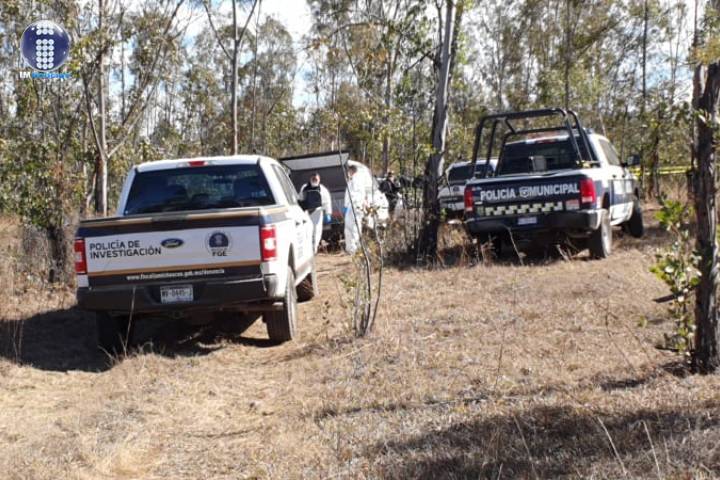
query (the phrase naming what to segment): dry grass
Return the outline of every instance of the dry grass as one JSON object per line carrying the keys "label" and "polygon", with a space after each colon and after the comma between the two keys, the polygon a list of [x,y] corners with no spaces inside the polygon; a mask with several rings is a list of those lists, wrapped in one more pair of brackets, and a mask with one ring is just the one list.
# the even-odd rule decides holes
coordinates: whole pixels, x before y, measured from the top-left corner
{"label": "dry grass", "polygon": [[281,346],[271,346],[259,321],[243,334],[225,334],[208,327],[179,327],[168,322],[145,326],[145,349],[109,367],[92,348],[92,319],[71,309],[71,293],[40,294],[3,317],[25,318],[25,339],[19,363],[12,358],[0,361],[0,470],[5,478],[151,478],[184,479],[209,478],[715,478],[720,476],[720,378],[687,376],[673,355],[653,348],[669,326],[662,307],[651,300],[667,292],[649,272],[653,247],[664,240],[655,227],[646,242],[622,238],[610,260],[538,260],[525,267],[505,258],[489,266],[464,266],[434,270],[387,270],[383,303],[374,335],[360,341],[348,337],[347,313],[339,303],[337,278],[351,266],[343,255],[325,255],[320,258],[322,297],[302,307],[302,340]]}

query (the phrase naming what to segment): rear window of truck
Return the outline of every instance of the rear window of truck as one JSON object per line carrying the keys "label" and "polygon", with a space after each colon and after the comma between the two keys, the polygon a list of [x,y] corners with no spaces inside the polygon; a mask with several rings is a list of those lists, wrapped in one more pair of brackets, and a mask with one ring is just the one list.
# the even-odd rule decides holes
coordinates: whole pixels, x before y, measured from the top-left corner
{"label": "rear window of truck", "polygon": [[[581,168],[574,159],[573,147],[568,139],[533,143],[517,143],[507,144],[502,153],[502,157],[497,169],[497,176],[506,175],[536,173],[544,171],[549,171],[573,168]],[[584,145],[580,138],[577,141],[583,158],[588,159]],[[590,160],[595,160],[595,156]]]}
{"label": "rear window of truck", "polygon": [[268,184],[260,167],[256,165],[226,165],[221,166],[189,167],[145,172],[136,174],[126,202],[125,215],[181,211],[190,211],[223,208],[254,207],[274,204],[274,199]]}
{"label": "rear window of truck", "polygon": [[[452,183],[470,180],[473,176],[473,169],[472,164],[453,167],[448,171],[448,181]],[[475,178],[479,178],[484,176],[486,171],[488,168],[487,164],[483,163],[476,163],[474,171],[475,173]]]}
{"label": "rear window of truck", "polygon": [[468,180],[472,177],[473,167],[471,163],[467,165],[452,167],[448,172],[448,182],[456,182]]}

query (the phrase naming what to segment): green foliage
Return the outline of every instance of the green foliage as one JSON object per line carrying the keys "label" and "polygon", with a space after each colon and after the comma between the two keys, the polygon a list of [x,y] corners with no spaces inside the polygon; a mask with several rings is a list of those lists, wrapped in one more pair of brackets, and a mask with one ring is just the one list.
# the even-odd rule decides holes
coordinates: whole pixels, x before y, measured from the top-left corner
{"label": "green foliage", "polygon": [[665,338],[666,347],[673,349],[686,356],[690,356],[693,348],[695,331],[695,325],[692,307],[693,291],[699,281],[699,272],[697,268],[699,257],[693,249],[693,242],[690,235],[689,221],[691,213],[689,206],[677,201],[664,200],[661,204],[661,209],[658,213],[657,217],[662,227],[670,233],[673,239],[672,244],[656,254],[656,263],[650,270],[669,287],[672,297],[668,307],[668,312],[675,322],[674,331]]}
{"label": "green foliage", "polygon": [[40,142],[31,140],[24,142],[0,142],[0,212],[11,212],[28,222],[44,228],[54,228],[62,225],[68,206],[76,206],[83,194],[83,182],[76,172],[69,171],[66,165],[56,162],[58,145],[53,142]]}
{"label": "green foliage", "polygon": [[[91,203],[97,151],[89,120],[92,116],[98,128],[98,55],[106,51],[107,141],[113,153],[108,163],[109,203],[113,207],[130,165],[159,158],[227,154],[232,141],[230,98],[233,65],[222,47],[231,50],[233,32],[230,19],[219,11],[220,1],[208,2],[216,30],[206,22],[198,35],[186,35],[187,17],[170,21],[174,2],[147,0],[139,7],[129,1],[107,9],[102,29],[98,29],[97,2],[8,0],[0,3],[0,65],[10,73],[19,66],[15,42],[41,3],[47,17],[60,19],[74,35],[70,61],[63,69],[75,75],[69,82],[9,81],[0,96],[0,212],[16,212],[37,225],[50,225]],[[450,94],[450,123],[445,163],[470,157],[477,120],[488,111],[563,105],[567,72],[571,107],[580,113],[586,125],[608,134],[623,155],[653,151],[659,164],[688,164],[689,106],[678,101],[689,77],[670,69],[686,61],[681,25],[688,12],[660,1],[568,2],[561,0],[511,2],[462,0],[465,10],[459,34]],[[430,150],[439,27],[436,8],[421,0],[380,0],[360,3],[347,0],[310,0],[313,26],[306,39],[294,39],[278,20],[261,15],[256,28],[253,18],[238,55],[239,150],[279,156],[345,147],[380,174],[386,157],[390,168],[407,175],[422,175]],[[645,4],[649,6],[648,98],[640,97],[641,39]],[[193,1],[182,6],[191,9],[194,26],[208,18],[201,2]],[[716,36],[708,35],[702,59],[713,55]],[[91,115],[87,113],[82,78],[88,79]],[[295,91],[298,74],[306,77],[308,92]],[[715,31],[717,21],[708,19],[707,32]],[[675,45],[673,59],[665,54],[668,45]]]}

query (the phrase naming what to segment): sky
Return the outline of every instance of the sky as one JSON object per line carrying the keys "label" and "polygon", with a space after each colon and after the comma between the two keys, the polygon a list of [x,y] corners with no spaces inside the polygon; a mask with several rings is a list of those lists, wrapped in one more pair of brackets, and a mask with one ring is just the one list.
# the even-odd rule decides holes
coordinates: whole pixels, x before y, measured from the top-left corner
{"label": "sky", "polygon": [[[310,68],[307,57],[303,48],[303,37],[308,34],[312,26],[312,14],[306,0],[261,0],[259,8],[260,22],[269,17],[273,17],[284,25],[293,38],[297,55],[297,68],[294,81],[294,107],[300,107],[310,103],[314,98],[305,79]],[[196,5],[192,8],[186,0],[180,12],[180,19],[190,22],[188,27],[186,40],[191,44],[194,37],[204,30],[208,24],[207,16],[203,8]],[[223,24],[229,24],[231,20],[232,4],[231,0],[212,0],[213,20],[216,25]],[[696,0],[665,0],[666,4],[678,2],[684,3],[687,8],[687,18],[681,27],[688,36],[692,27],[692,18]],[[142,6],[143,0],[122,0],[122,3],[131,9]],[[249,7],[240,9],[239,16],[239,22],[243,23],[247,17]],[[668,45],[661,45],[661,54],[668,54]],[[97,0],[78,0],[81,4],[85,2],[93,2]],[[253,19],[248,27],[252,30],[255,23]],[[701,8],[705,0],[697,0]],[[116,0],[112,0],[108,3],[112,5]],[[690,40],[686,39],[683,44],[687,44]]]}
{"label": "sky", "polygon": [[[296,108],[308,103],[311,98],[305,78],[308,71],[307,58],[302,47],[302,39],[310,30],[312,26],[312,15],[306,0],[261,0],[259,9],[254,14],[254,18],[259,12],[261,24],[267,17],[272,17],[281,22],[292,36],[297,54],[297,69],[294,82],[294,96],[293,103]],[[178,14],[179,20],[190,22],[186,31],[186,40],[191,46],[193,38],[202,32],[208,25],[208,19],[204,9],[198,5],[191,7],[189,2],[185,2]],[[228,0],[210,0],[212,4],[213,20],[216,27],[222,24],[229,24],[232,20],[232,2]],[[122,4],[130,10],[138,9],[143,5],[143,0],[123,0]],[[247,17],[250,8],[240,8],[238,15],[241,26]],[[81,8],[97,0],[78,0]],[[247,27],[252,31],[255,23],[255,17]],[[116,0],[107,1],[108,8],[112,8]],[[120,87],[111,83],[111,89]]]}

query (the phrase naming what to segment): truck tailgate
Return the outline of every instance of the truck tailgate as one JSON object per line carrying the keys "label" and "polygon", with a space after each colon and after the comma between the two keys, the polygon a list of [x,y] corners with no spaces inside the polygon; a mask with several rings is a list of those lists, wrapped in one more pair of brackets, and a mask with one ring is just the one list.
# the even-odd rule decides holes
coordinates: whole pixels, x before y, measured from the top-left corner
{"label": "truck tailgate", "polygon": [[93,220],[81,223],[77,236],[84,239],[87,264],[88,287],[112,285],[201,280],[216,277],[245,277],[260,274],[261,259],[259,230],[264,215],[258,208],[233,212],[177,215],[157,215],[148,217]]}
{"label": "truck tailgate", "polygon": [[552,175],[524,176],[517,178],[493,179],[471,184],[467,186],[472,190],[473,200],[476,207],[482,207],[483,215],[488,216],[516,215],[553,212],[578,209],[580,197],[580,181],[585,177],[576,174],[566,175]]}

